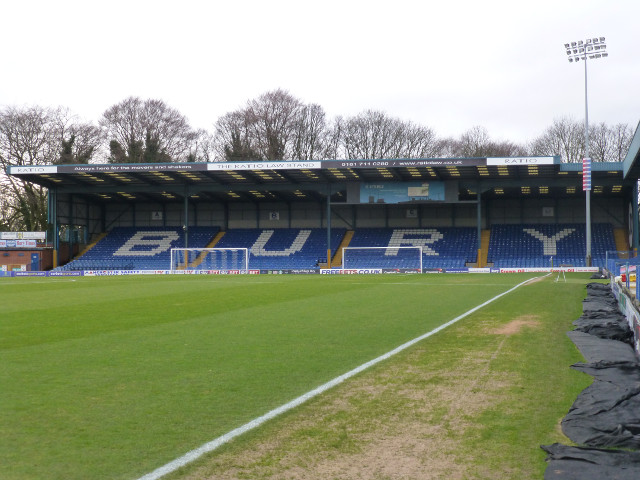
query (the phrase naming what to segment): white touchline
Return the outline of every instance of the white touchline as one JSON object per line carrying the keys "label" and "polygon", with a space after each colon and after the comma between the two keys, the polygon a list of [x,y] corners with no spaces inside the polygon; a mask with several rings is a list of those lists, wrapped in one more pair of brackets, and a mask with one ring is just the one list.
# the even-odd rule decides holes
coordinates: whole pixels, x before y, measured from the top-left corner
{"label": "white touchline", "polygon": [[156,480],[196,460],[205,454],[213,451],[219,447],[246,432],[253,429],[274,418],[294,408],[378,363],[391,357],[413,345],[437,333],[523,285],[536,278],[527,280],[492,298],[431,331],[405,343],[386,353],[342,375],[263,415],[201,446],[141,477],[137,480]]}

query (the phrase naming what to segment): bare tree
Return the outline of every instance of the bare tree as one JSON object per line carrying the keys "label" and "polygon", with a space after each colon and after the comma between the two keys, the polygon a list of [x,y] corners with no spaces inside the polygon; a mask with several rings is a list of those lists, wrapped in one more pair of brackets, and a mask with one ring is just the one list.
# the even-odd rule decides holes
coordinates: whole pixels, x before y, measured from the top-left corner
{"label": "bare tree", "polygon": [[343,151],[342,140],[345,120],[342,116],[338,116],[328,124],[324,134],[324,139],[322,143],[322,151],[321,156],[324,158],[333,159],[346,158]]}
{"label": "bare tree", "polygon": [[[0,164],[5,171],[9,166],[19,166],[53,164],[63,161],[78,162],[89,162],[99,142],[95,127],[80,122],[65,109],[52,109],[35,106],[27,108],[8,107],[0,111]],[[4,220],[12,229],[45,230],[47,225],[47,189],[12,176],[3,176],[2,181],[2,201],[6,210]]]}
{"label": "bare tree", "polygon": [[526,155],[526,149],[520,145],[507,141],[499,141],[491,139],[486,127],[476,126],[464,133],[457,139],[450,139],[445,142],[447,147],[447,152],[450,156],[465,157],[504,157]]}
{"label": "bare tree", "polygon": [[[10,107],[0,112],[0,162],[4,170],[11,166],[50,164],[57,160],[59,153],[59,147],[56,123],[57,112],[39,107],[33,107],[22,110]],[[29,183],[15,177],[5,176],[3,180],[3,202],[6,209],[5,220],[10,228],[31,231],[40,231],[46,229],[46,189]]]}
{"label": "bare tree", "polygon": [[584,126],[567,117],[563,117],[558,119],[554,120],[553,124],[539,137],[533,140],[529,148],[532,155],[560,155],[563,161],[569,163],[576,163],[581,162],[584,154]]}
{"label": "bare tree", "polygon": [[214,150],[216,159],[220,161],[238,161],[261,160],[263,159],[256,146],[249,118],[245,110],[237,110],[239,111],[230,112],[219,118],[215,125],[215,130],[213,150]]}
{"label": "bare tree", "polygon": [[589,139],[590,155],[593,161],[602,162],[622,162],[626,156],[633,134],[632,130],[628,125],[618,124],[610,127],[604,123],[601,123],[589,128]]}
{"label": "bare tree", "polygon": [[406,124],[405,128],[403,149],[398,154],[398,158],[436,158],[442,156],[445,146],[444,142],[437,137],[434,131],[430,128],[413,124]]}
{"label": "bare tree", "polygon": [[[560,155],[564,162],[573,163],[581,162],[585,154],[585,127],[584,122],[579,122],[566,117],[554,120],[553,125],[531,143],[530,148],[531,153],[535,155]],[[589,125],[589,154],[595,162],[623,162],[633,136],[633,130],[627,124],[617,124],[613,126],[609,126],[604,123]]]}
{"label": "bare tree", "polygon": [[325,150],[324,146],[327,130],[324,111],[321,106],[314,104],[306,105],[286,91],[278,89],[264,94],[255,99],[248,101],[246,107],[226,114],[215,123],[215,149],[216,157],[221,160],[277,160],[316,159],[321,157]]}
{"label": "bare tree", "polygon": [[370,159],[393,158],[394,151],[397,147],[401,133],[400,124],[383,112],[368,110],[359,115],[346,119],[343,126],[342,142],[346,159]]}
{"label": "bare tree", "polygon": [[187,162],[211,162],[215,161],[214,156],[214,140],[213,135],[203,129],[198,129],[195,133],[195,138],[191,143],[189,153],[187,157]]}
{"label": "bare tree", "polygon": [[186,118],[175,109],[169,107],[161,100],[142,100],[137,97],[130,97],[107,109],[99,122],[109,140],[110,156],[110,161],[114,163],[127,162],[133,163],[148,162],[178,162],[188,160],[197,134],[190,126]]}
{"label": "bare tree", "polygon": [[340,140],[342,154],[349,159],[410,158],[438,157],[443,148],[442,142],[437,139],[435,134],[430,128],[419,126],[410,122],[403,121],[389,116],[383,112],[368,110],[354,117],[349,118],[341,122],[339,135],[334,133]]}
{"label": "bare tree", "polygon": [[61,145],[61,150],[58,159],[53,163],[62,164],[85,164],[97,157],[104,157],[103,147],[103,135],[100,128],[91,123],[81,121],[74,115],[65,109],[59,109],[56,121]]}
{"label": "bare tree", "polygon": [[626,124],[617,124],[610,127],[610,136],[611,136],[613,145],[611,161],[620,162],[624,161],[634,136],[634,131],[630,125]]}
{"label": "bare tree", "polygon": [[10,193],[7,180],[0,175],[0,231],[12,231],[12,207],[11,203],[12,197]]}
{"label": "bare tree", "polygon": [[321,158],[327,129],[324,110],[318,104],[304,105],[299,111],[293,125],[293,129],[292,150],[291,155],[293,159],[302,160],[313,160]]}
{"label": "bare tree", "polygon": [[246,113],[249,125],[255,142],[261,156],[267,160],[280,160],[292,158],[292,146],[294,134],[303,106],[302,102],[285,91],[279,89],[264,94],[257,98],[248,102]]}

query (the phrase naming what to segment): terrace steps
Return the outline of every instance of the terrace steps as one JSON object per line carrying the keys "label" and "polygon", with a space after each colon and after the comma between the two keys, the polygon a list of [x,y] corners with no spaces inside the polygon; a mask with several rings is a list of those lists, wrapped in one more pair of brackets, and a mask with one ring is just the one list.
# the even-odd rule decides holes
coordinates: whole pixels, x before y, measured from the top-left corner
{"label": "terrace steps", "polygon": [[219,231],[214,237],[209,244],[207,244],[206,248],[215,248],[215,246],[222,238],[225,235],[226,231]]}
{"label": "terrace steps", "polygon": [[629,244],[628,239],[627,229],[623,228],[614,228],[613,231],[616,248],[617,252],[629,252],[630,248]]}
{"label": "terrace steps", "polygon": [[355,232],[352,230],[348,230],[345,234],[332,260],[332,267],[342,267],[342,253],[344,248],[348,247],[353,237]]}
{"label": "terrace steps", "polygon": [[491,233],[491,229],[486,229],[481,231],[481,244],[478,261],[478,267],[484,267],[488,265],[488,253],[490,241]]}
{"label": "terrace steps", "polygon": [[94,239],[94,241],[84,247],[75,258],[75,259],[79,258],[85,254],[99,242],[104,238],[106,237],[109,232],[104,232],[100,234]]}
{"label": "terrace steps", "polygon": [[[219,241],[225,234],[225,231],[219,231],[207,245],[205,248],[215,248],[215,246]],[[202,253],[190,264],[191,268],[195,268],[199,266],[202,262],[206,256],[206,253]],[[185,268],[183,265],[181,269]]]}

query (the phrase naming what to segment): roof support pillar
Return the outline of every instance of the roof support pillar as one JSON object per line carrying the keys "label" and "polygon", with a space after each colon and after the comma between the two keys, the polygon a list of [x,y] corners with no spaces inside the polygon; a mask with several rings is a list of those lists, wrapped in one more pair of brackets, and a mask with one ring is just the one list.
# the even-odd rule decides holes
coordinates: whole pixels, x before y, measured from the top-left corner
{"label": "roof support pillar", "polygon": [[184,248],[188,248],[189,215],[188,202],[188,190],[185,186],[184,199],[184,223],[183,227],[184,235]]}
{"label": "roof support pillar", "polygon": [[477,252],[476,263],[477,267],[484,267],[484,265],[481,265],[481,258],[482,236],[482,193],[478,187],[477,198]]}
{"label": "roof support pillar", "polygon": [[57,188],[51,187],[49,190],[49,218],[52,226],[51,231],[52,236],[51,241],[53,248],[53,253],[52,257],[53,264],[53,268],[56,268],[59,264],[59,248],[58,221],[57,206],[58,198],[57,193]]}
{"label": "roof support pillar", "polygon": [[327,268],[331,268],[331,251],[332,253],[331,244],[331,186],[330,182],[327,186]]}

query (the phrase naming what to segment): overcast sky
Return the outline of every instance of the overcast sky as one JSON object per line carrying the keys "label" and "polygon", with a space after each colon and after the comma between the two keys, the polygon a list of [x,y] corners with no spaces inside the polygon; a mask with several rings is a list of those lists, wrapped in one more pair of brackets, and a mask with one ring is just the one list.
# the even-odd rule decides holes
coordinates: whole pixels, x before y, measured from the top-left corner
{"label": "overcast sky", "polygon": [[187,117],[193,126],[211,131],[217,118],[268,91],[281,88],[306,103],[321,104],[329,117],[355,115],[367,109],[381,110],[394,117],[431,127],[440,136],[458,136],[475,125],[485,126],[493,139],[524,143],[540,135],[557,118],[566,116],[584,121],[584,65],[568,63],[563,43],[599,36],[606,37],[609,58],[588,62],[589,123],[628,123],[635,129],[640,119],[640,1],[636,0],[538,0],[534,2],[503,1],[329,0],[318,2],[287,0],[125,0],[26,0],[3,2],[0,35],[2,75],[0,79],[0,106],[65,106],[85,120],[97,121],[106,109],[130,96],[161,99]]}

